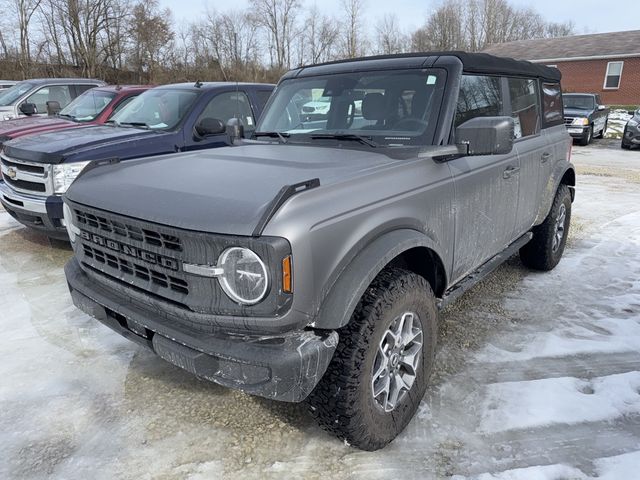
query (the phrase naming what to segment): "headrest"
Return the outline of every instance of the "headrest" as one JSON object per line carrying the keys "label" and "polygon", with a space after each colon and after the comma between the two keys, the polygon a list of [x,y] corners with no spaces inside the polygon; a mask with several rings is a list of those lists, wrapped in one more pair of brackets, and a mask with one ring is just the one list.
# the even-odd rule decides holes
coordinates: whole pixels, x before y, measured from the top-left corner
{"label": "headrest", "polygon": [[430,98],[431,91],[423,90],[419,90],[414,93],[412,98],[411,107],[411,118],[423,118],[425,112]]}
{"label": "headrest", "polygon": [[385,98],[382,93],[367,93],[362,101],[362,114],[365,120],[375,120],[377,121],[386,119],[386,109]]}

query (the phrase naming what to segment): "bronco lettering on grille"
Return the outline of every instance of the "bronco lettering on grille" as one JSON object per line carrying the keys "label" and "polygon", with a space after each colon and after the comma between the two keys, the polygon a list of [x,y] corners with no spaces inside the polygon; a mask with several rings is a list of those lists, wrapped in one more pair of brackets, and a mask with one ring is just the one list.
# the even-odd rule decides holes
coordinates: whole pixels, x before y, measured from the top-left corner
{"label": "bronco lettering on grille", "polygon": [[152,264],[157,264],[169,269],[177,271],[178,269],[178,263],[175,259],[170,258],[134,247],[129,245],[88,232],[84,230],[81,230],[81,237],[85,240],[93,243],[124,254],[131,257],[139,259]]}

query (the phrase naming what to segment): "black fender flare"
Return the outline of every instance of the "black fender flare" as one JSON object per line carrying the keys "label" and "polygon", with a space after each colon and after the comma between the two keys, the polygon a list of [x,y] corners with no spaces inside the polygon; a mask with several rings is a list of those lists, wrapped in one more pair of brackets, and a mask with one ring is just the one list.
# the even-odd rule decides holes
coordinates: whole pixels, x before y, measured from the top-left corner
{"label": "black fender flare", "polygon": [[433,251],[439,258],[441,262],[443,257],[435,241],[424,233],[410,229],[398,229],[379,236],[358,253],[354,258],[342,271],[321,304],[317,317],[310,326],[314,328],[327,329],[335,329],[345,326],[349,321],[360,299],[376,276],[397,256],[410,249],[417,247],[425,247]]}

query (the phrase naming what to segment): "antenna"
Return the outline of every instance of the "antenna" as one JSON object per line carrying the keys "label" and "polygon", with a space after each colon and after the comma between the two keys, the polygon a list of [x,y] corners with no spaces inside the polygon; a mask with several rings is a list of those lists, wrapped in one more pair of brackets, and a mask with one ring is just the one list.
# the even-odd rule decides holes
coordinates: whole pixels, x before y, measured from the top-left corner
{"label": "antenna", "polygon": [[203,85],[203,83],[198,80],[197,80],[194,85],[195,88],[201,88]]}

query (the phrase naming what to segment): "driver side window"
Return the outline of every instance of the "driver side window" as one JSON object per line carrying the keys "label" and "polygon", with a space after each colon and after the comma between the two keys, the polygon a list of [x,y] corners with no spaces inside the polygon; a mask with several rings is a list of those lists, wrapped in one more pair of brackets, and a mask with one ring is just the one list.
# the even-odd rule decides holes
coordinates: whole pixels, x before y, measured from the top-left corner
{"label": "driver side window", "polygon": [[238,118],[242,123],[246,132],[252,132],[255,128],[255,122],[249,100],[246,94],[241,91],[232,91],[218,94],[210,101],[198,119],[197,123],[200,123],[204,118],[219,119],[225,124],[232,118]]}
{"label": "driver side window", "polygon": [[37,112],[41,114],[47,112],[47,101],[57,101],[60,105],[61,109],[68,105],[71,101],[70,87],[67,85],[54,85],[45,87],[40,89],[26,99],[26,102],[35,104],[37,108]]}

